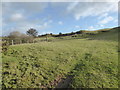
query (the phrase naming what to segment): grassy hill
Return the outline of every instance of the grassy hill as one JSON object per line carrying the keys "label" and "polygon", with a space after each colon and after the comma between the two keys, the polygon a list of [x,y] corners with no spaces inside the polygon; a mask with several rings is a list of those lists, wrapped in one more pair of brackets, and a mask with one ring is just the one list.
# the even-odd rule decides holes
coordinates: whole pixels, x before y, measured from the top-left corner
{"label": "grassy hill", "polygon": [[49,35],[45,34],[47,35],[43,35],[39,38],[36,38],[35,41],[38,42],[42,41],[46,41],[46,37],[47,37],[47,41],[55,41],[66,40],[75,39],[79,39],[88,38],[92,40],[92,39],[95,40],[101,40],[114,41],[118,41],[118,32],[120,28],[120,27],[116,27],[114,28],[100,29],[101,30],[89,31],[83,30],[75,32],[69,33],[58,35],[56,35],[52,34],[54,35],[47,34]]}
{"label": "grassy hill", "polygon": [[[41,42],[33,44],[23,44],[10,46],[9,49],[5,55],[3,53],[2,57],[3,61],[2,67],[3,65],[2,76],[2,82],[3,88],[53,88],[58,87],[58,88],[62,87],[62,88],[66,87],[77,88],[118,88],[118,40],[117,36],[118,34],[118,28],[113,28],[115,29],[111,29],[107,32],[101,32],[97,34],[93,35],[87,34],[77,34],[76,37],[70,36],[60,37],[56,38],[52,37],[49,39],[53,40],[54,38],[54,43],[53,41],[49,42]],[[65,83],[61,84],[62,80]]]}
{"label": "grassy hill", "polygon": [[99,33],[95,35],[91,35],[87,37],[90,38],[98,40],[105,40],[114,41],[118,41],[118,32],[120,28],[111,28],[113,29],[109,29],[105,30],[107,29],[102,29],[103,32],[99,32],[102,30],[99,31],[98,29]]}

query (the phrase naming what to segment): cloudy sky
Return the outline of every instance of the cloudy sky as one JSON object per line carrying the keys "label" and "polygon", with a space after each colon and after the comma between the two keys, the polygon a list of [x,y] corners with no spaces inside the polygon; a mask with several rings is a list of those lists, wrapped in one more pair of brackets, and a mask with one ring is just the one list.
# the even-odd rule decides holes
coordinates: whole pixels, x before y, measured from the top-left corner
{"label": "cloudy sky", "polygon": [[53,33],[57,34],[60,32],[64,33],[81,30],[95,30],[105,28],[115,27],[118,26],[118,3],[116,2],[2,2],[2,31],[3,35],[8,35],[10,31],[11,32],[14,31],[19,31],[23,33],[24,33],[30,28],[34,28],[40,33],[38,34]]}

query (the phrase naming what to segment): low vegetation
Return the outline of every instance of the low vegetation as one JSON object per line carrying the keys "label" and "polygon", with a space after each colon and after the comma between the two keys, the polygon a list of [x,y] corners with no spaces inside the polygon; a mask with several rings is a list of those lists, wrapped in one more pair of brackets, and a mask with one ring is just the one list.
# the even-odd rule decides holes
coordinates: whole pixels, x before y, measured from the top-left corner
{"label": "low vegetation", "polygon": [[2,73],[2,84],[3,88],[55,88],[59,83],[58,79],[64,78],[64,79],[71,75],[71,80],[72,80],[68,87],[71,88],[118,88],[118,44],[117,37],[118,39],[117,33],[118,29],[113,29],[113,30],[106,32],[101,32],[98,34],[93,35],[87,34],[76,34],[71,36],[57,37],[49,37],[48,40],[52,39],[50,40],[52,41],[45,42],[38,42],[39,40],[45,40],[45,37],[41,38],[36,38],[36,43],[37,41],[38,43],[25,44],[15,45],[9,46],[9,48],[5,55],[3,52],[2,58],[3,64],[2,63],[3,68]]}

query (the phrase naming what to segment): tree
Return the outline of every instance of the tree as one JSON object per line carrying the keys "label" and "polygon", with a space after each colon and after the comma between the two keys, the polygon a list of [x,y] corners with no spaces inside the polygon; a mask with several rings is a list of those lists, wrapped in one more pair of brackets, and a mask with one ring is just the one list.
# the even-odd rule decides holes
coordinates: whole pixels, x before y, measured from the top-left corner
{"label": "tree", "polygon": [[51,32],[50,35],[53,35]]}
{"label": "tree", "polygon": [[25,34],[21,33],[17,31],[14,31],[10,33],[8,37],[9,38],[9,42],[11,45],[13,40],[14,43],[13,44],[26,43],[27,41],[32,42],[33,42],[33,38],[34,40],[33,36],[29,36]]}
{"label": "tree", "polygon": [[13,44],[12,40],[13,42],[14,40],[14,44],[16,44],[20,42],[21,37],[21,33],[17,31],[15,31],[11,32],[8,36],[10,45],[11,44]]}
{"label": "tree", "polygon": [[37,36],[38,32],[36,29],[31,28],[26,32],[27,34],[27,35],[35,37]]}
{"label": "tree", "polygon": [[60,35],[62,35],[61,31],[59,34]]}
{"label": "tree", "polygon": [[17,31],[14,31],[9,34],[9,38],[17,38],[21,36],[21,33]]}

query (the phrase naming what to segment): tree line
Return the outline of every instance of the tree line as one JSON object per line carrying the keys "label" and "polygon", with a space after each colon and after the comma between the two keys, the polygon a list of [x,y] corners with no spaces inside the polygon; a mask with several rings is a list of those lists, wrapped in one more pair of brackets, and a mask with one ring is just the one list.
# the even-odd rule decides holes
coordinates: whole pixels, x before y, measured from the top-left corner
{"label": "tree line", "polygon": [[38,31],[36,29],[30,28],[27,32],[26,30],[26,34],[20,33],[19,31],[15,31],[11,32],[8,36],[2,37],[2,42],[1,40],[2,47],[2,51],[5,55],[8,49],[9,45],[19,44],[26,43],[33,43],[34,38],[37,37]]}

